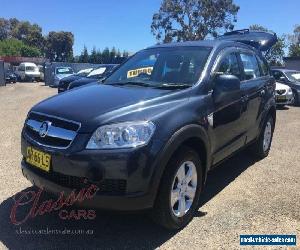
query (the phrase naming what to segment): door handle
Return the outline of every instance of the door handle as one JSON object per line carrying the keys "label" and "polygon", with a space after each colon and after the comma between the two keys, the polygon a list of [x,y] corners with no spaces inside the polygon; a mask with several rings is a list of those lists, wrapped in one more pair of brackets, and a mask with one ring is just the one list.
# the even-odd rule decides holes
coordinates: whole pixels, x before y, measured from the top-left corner
{"label": "door handle", "polygon": [[264,96],[265,94],[265,90],[263,88],[260,92],[260,96]]}
{"label": "door handle", "polygon": [[248,102],[249,98],[248,95],[243,95],[245,96],[242,96],[241,100],[243,103]]}

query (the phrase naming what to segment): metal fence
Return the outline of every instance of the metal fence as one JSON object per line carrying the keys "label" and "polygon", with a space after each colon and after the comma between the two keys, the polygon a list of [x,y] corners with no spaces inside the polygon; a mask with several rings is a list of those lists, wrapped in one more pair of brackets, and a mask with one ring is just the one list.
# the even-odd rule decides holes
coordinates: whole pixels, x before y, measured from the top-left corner
{"label": "metal fence", "polygon": [[4,62],[2,61],[0,61],[0,86],[5,86],[5,77]]}
{"label": "metal fence", "polygon": [[71,67],[75,73],[83,69],[92,68],[96,68],[102,64],[79,63],[69,63],[57,62],[53,62],[51,63],[46,63],[45,66],[44,73],[44,77],[45,85],[52,85],[54,82],[54,76],[55,68],[58,67]]}

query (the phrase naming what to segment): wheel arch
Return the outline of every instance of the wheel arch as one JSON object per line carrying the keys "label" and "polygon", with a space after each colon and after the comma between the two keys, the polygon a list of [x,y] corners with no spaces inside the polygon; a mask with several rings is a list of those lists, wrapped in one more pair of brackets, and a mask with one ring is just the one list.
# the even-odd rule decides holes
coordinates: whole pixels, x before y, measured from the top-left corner
{"label": "wheel arch", "polygon": [[187,146],[193,148],[198,154],[203,165],[203,186],[205,182],[208,170],[209,170],[211,162],[210,145],[210,141],[206,129],[199,125],[188,125],[182,128],[175,132],[171,138],[166,142],[157,159],[155,163],[156,167],[152,176],[151,184],[153,188],[153,197],[155,201],[157,194],[161,181],[163,175],[166,169],[168,163],[173,155],[183,146]]}

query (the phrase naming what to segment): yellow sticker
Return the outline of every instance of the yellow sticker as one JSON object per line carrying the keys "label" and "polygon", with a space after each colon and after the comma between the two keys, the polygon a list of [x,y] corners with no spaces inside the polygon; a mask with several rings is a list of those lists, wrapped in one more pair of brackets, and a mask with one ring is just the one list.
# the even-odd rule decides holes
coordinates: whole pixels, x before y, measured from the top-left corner
{"label": "yellow sticker", "polygon": [[144,68],[140,68],[128,71],[127,74],[127,78],[131,78],[136,77],[140,74],[143,73],[150,75],[151,75],[153,68],[154,67],[142,67]]}

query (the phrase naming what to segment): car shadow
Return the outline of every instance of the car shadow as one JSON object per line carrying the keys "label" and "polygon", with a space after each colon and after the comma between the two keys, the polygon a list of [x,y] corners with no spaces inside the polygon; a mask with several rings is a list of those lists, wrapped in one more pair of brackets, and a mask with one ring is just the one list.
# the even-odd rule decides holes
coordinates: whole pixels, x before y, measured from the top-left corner
{"label": "car shadow", "polygon": [[287,106],[276,106],[276,110],[288,110],[291,109]]}
{"label": "car shadow", "polygon": [[[102,248],[117,249],[121,248],[136,249],[150,249],[157,248],[176,234],[176,232],[171,232],[160,227],[155,224],[143,213],[118,213],[112,212],[96,211],[96,218],[92,220],[87,219],[75,220],[63,220],[59,218],[58,212],[54,212],[33,218],[29,218],[26,222],[20,225],[14,225],[10,219],[10,214],[15,201],[15,195],[5,200],[0,204],[0,240],[8,249],[31,248],[57,249],[64,248]],[[206,212],[201,212],[201,206],[209,201],[239,176],[242,172],[255,163],[252,157],[246,151],[242,151],[230,159],[211,171],[208,175],[207,184],[200,202],[200,209],[195,216],[200,217],[205,216]],[[25,217],[29,210],[28,206],[24,205],[18,209],[17,217],[18,221]],[[44,201],[52,197],[44,193],[40,200]],[[25,188],[22,192],[37,190],[35,187]],[[73,209],[79,209],[74,207]]]}

